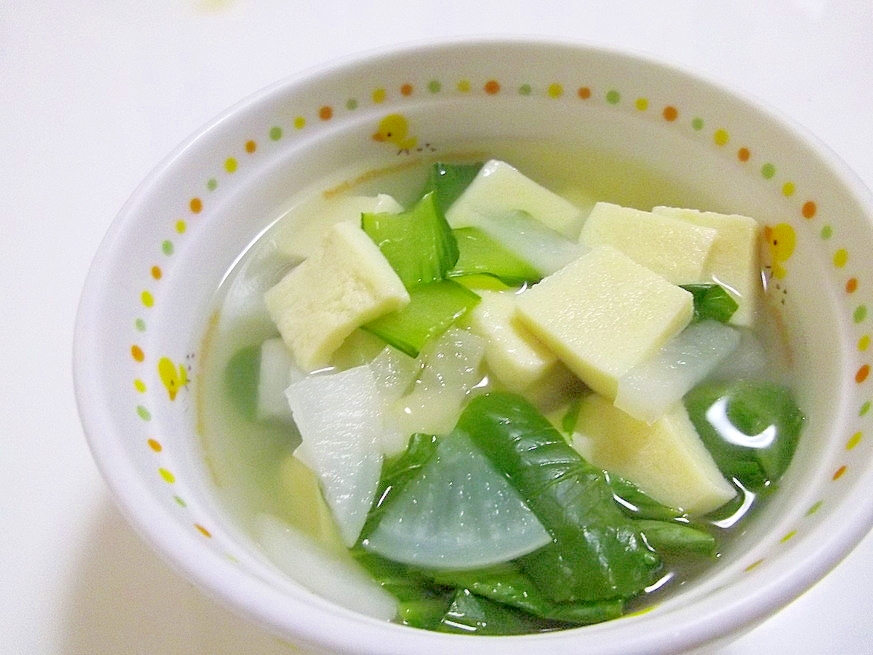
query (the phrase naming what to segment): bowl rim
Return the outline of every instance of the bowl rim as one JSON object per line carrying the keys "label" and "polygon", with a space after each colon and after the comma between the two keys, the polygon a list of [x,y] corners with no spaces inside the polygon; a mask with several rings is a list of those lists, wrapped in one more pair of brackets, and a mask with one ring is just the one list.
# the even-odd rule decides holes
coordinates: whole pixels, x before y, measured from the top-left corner
{"label": "bowl rim", "polygon": [[[542,48],[570,50],[618,58],[636,66],[666,71],[702,85],[717,95],[725,95],[745,105],[812,149],[864,207],[873,207],[873,196],[858,176],[835,152],[799,123],[747,93],[714,80],[686,66],[641,51],[549,37],[469,36],[417,41],[355,53],[288,75],[230,106],[185,139],[149,173],[118,212],[100,244],[88,272],[76,316],[73,346],[74,389],[79,414],[93,457],[116,502],[130,524],[175,569],[228,607],[275,633],[344,652],[374,652],[365,644],[384,644],[387,636],[392,640],[385,652],[443,652],[469,644],[463,637],[415,631],[402,626],[380,623],[339,607],[333,614],[336,628],[327,635],[318,627],[323,617],[318,603],[296,603],[293,621],[280,602],[289,600],[284,594],[211,551],[175,521],[165,521],[166,507],[153,496],[119,443],[112,435],[116,431],[111,410],[92,390],[92,380],[99,379],[98,358],[91,356],[100,349],[100,331],[93,321],[96,307],[109,286],[106,273],[116,256],[113,245],[125,231],[127,222],[148,204],[152,191],[220,126],[268,101],[318,78],[326,78],[358,68],[369,69],[401,57],[461,49]],[[727,604],[719,589],[700,601],[696,612],[684,607],[658,616],[629,617],[605,624],[581,628],[592,634],[609,633],[612,625],[638,620],[644,624],[646,634],[596,652],[667,652],[695,647],[751,626],[774,613],[809,588],[847,556],[873,526],[873,502],[844,504],[826,522],[832,526],[838,516],[843,527],[815,545],[808,543],[796,553],[795,563],[753,587],[746,582],[750,595]],[[518,637],[476,637],[476,646],[484,653],[518,653],[543,643],[557,654],[578,647],[579,628],[556,633]],[[729,608],[717,616],[708,611],[719,605]],[[679,631],[673,624],[677,616],[685,619]],[[862,478],[873,484],[873,468]],[[657,631],[659,643],[652,644],[652,631]]]}

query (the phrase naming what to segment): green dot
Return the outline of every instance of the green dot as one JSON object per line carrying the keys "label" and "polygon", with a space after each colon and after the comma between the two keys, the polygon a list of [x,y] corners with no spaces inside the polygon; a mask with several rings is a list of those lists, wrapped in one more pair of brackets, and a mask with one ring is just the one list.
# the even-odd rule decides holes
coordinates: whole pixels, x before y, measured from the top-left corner
{"label": "green dot", "polygon": [[350,98],[346,103],[346,108],[349,110],[354,110],[358,108],[359,104],[357,100],[353,98]]}
{"label": "green dot", "polygon": [[145,321],[141,318],[139,318],[135,320],[135,324],[134,324],[137,331],[144,332],[146,331],[146,325]]}
{"label": "green dot", "polygon": [[809,508],[806,513],[807,516],[810,516],[816,513],[821,507],[823,503],[822,501],[818,501]]}
{"label": "green dot", "polygon": [[173,498],[176,503],[180,506],[184,508],[187,508],[187,504],[182,498],[178,496],[174,496]]}
{"label": "green dot", "polygon": [[698,117],[699,118],[694,118],[691,123],[693,129],[697,131],[698,131],[702,130],[704,126],[704,122],[703,119]]}
{"label": "green dot", "polygon": [[871,401],[866,401],[861,407],[859,411],[859,416],[863,416],[867,414],[869,411],[871,407]]}
{"label": "green dot", "polygon": [[281,127],[275,126],[269,130],[269,138],[274,141],[277,141],[281,139],[283,134]]}
{"label": "green dot", "polygon": [[606,95],[606,101],[610,104],[617,105],[620,101],[621,97],[619,92],[615,90],[609,90]]}
{"label": "green dot", "polygon": [[775,166],[771,163],[767,163],[762,166],[761,171],[762,176],[766,179],[772,179],[776,172]]}
{"label": "green dot", "polygon": [[867,309],[866,305],[860,305],[853,311],[853,319],[855,323],[859,323],[865,320],[867,313]]}
{"label": "green dot", "polygon": [[437,93],[441,91],[441,83],[437,80],[431,80],[427,86],[428,90],[432,93]]}
{"label": "green dot", "polygon": [[137,413],[141,419],[146,421],[150,421],[151,417],[150,413],[146,407],[139,405],[136,409]]}
{"label": "green dot", "polygon": [[162,252],[166,255],[172,255],[174,251],[174,247],[172,242],[168,240],[164,240],[162,244]]}
{"label": "green dot", "polygon": [[822,239],[826,240],[831,238],[833,234],[833,229],[831,225],[826,225],[821,228],[820,235]]}
{"label": "green dot", "polygon": [[207,189],[211,191],[215,190],[216,189],[218,185],[218,181],[214,178],[210,178],[207,182]]}
{"label": "green dot", "polygon": [[530,95],[532,91],[532,87],[528,84],[523,84],[519,89],[519,94],[524,96],[528,96]]}

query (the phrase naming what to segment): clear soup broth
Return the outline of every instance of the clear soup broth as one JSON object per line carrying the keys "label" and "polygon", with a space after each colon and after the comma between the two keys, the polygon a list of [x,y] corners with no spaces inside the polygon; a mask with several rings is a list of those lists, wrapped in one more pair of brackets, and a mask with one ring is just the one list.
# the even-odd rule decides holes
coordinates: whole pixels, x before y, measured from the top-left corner
{"label": "clear soup broth", "polygon": [[[241,245],[240,254],[216,291],[212,316],[203,343],[198,391],[198,420],[204,455],[222,501],[239,526],[256,536],[255,518],[267,514],[293,525],[305,525],[308,534],[324,536],[326,551],[337,552],[336,534],[324,526],[323,504],[316,486],[293,479],[299,471],[291,454],[301,439],[292,421],[256,418],[251,399],[258,378],[252,354],[264,340],[279,334],[263,303],[263,293],[300,261],[301,253],[310,252],[335,215],[335,208],[350,196],[392,195],[406,208],[417,198],[427,178],[430,165],[435,161],[465,163],[500,158],[587,212],[599,200],[646,210],[659,205],[723,211],[705,191],[660,174],[642,164],[607,153],[542,143],[494,141],[405,160],[401,166],[352,167],[289,197],[286,205],[278,208],[271,226],[250,243]],[[693,521],[717,539],[717,555],[702,557],[673,557],[667,553],[653,583],[627,604],[626,611],[638,610],[706,570],[717,566],[720,555],[731,549],[731,539],[753,519],[773,489],[757,494],[741,488],[739,496],[722,509]],[[764,368],[773,383],[789,385],[793,375],[791,349],[773,304],[765,293],[752,329],[767,359]],[[559,411],[580,388],[558,389],[543,403]],[[485,368],[477,393],[496,386]],[[345,367],[358,361],[344,345]]]}

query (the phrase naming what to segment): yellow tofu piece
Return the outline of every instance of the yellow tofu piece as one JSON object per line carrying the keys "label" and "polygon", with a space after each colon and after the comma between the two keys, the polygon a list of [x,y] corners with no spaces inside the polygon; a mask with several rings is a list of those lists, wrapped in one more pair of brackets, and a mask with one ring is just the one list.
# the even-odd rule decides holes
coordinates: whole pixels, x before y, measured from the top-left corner
{"label": "yellow tofu piece", "polygon": [[521,391],[542,380],[557,364],[557,357],[516,318],[515,291],[506,292],[477,290],[481,298],[480,303],[470,312],[469,321],[472,331],[486,340],[484,359],[487,365],[498,380],[511,391]]}
{"label": "yellow tofu piece", "polygon": [[409,303],[410,297],[402,282],[378,247],[361,228],[349,222],[338,222],[329,229],[319,247],[305,260],[265,293],[264,298],[270,315],[299,367],[308,371],[327,365],[332,354],[357,327],[387,313],[399,309]]}
{"label": "yellow tofu piece", "polygon": [[689,284],[703,281],[706,262],[717,236],[717,231],[710,227],[696,225],[691,222],[607,202],[597,202],[584,223],[579,238],[579,242],[590,247],[601,245],[610,245],[620,250],[638,263],[661,275],[674,284]]}
{"label": "yellow tofu piece", "polygon": [[660,503],[683,510],[693,515],[705,514],[723,505],[736,496],[736,490],[724,477],[698,435],[682,402],[678,403],[653,424],[637,420],[617,408],[608,400],[596,394],[590,394],[582,399],[573,442],[575,448],[592,464],[629,480]]}
{"label": "yellow tofu piece", "polygon": [[446,213],[447,222],[454,228],[477,226],[479,215],[495,217],[519,211],[527,213],[551,229],[572,240],[576,240],[584,216],[581,210],[569,201],[529,178],[508,163],[497,160],[488,160],[471,183],[455,201]]}
{"label": "yellow tofu piece", "polygon": [[654,207],[653,213],[682,220],[692,224],[716,229],[717,235],[704,271],[705,281],[713,281],[723,286],[739,304],[731,320],[733,324],[747,326],[752,324],[762,291],[761,268],[759,249],[762,227],[756,220],[748,216],[670,207]]}
{"label": "yellow tofu piece", "polygon": [[643,360],[654,354],[668,339],[677,334],[690,322],[693,312],[693,299],[689,292],[669,282],[610,246],[598,246],[519,295],[516,300],[518,316],[524,325],[549,348],[589,387],[613,400],[617,391],[618,379]]}

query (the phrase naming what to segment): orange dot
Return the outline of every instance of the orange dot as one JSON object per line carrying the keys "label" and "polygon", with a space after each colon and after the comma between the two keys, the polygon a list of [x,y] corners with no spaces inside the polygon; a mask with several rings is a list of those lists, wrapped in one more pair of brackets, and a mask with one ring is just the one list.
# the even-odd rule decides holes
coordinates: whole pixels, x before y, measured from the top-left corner
{"label": "orange dot", "polygon": [[333,116],[333,111],[332,107],[325,105],[320,108],[318,114],[319,118],[324,121],[330,120]]}
{"label": "orange dot", "polygon": [[836,470],[831,478],[835,481],[842,477],[845,473],[847,469],[848,468],[844,465],[843,465]]}
{"label": "orange dot", "polygon": [[858,370],[855,375],[855,381],[859,384],[865,381],[869,375],[870,371],[870,366],[867,364],[863,364]]}
{"label": "orange dot", "polygon": [[147,443],[151,450],[158,452],[162,452],[162,446],[159,442],[154,439],[149,438]]}
{"label": "orange dot", "polygon": [[412,95],[413,91],[413,87],[410,83],[406,83],[401,86],[401,94],[404,96],[408,96]]}
{"label": "orange dot", "polygon": [[253,140],[248,140],[245,144],[245,150],[249,155],[255,152],[257,148],[257,143]]}
{"label": "orange dot", "polygon": [[500,84],[495,80],[489,80],[484,86],[485,92],[491,95],[496,94],[500,92]]}
{"label": "orange dot", "polygon": [[858,286],[858,279],[853,277],[849,279],[846,283],[845,288],[847,293],[853,293],[857,290]]}
{"label": "orange dot", "polygon": [[813,218],[816,215],[817,209],[816,203],[812,201],[807,201],[803,206],[801,212],[803,217],[809,219]]}
{"label": "orange dot", "polygon": [[581,99],[589,99],[591,96],[591,89],[588,87],[580,87],[577,92],[578,97]]}
{"label": "orange dot", "polygon": [[678,110],[673,106],[666,106],[663,110],[662,114],[664,119],[669,122],[677,121],[678,115]]}
{"label": "orange dot", "polygon": [[212,536],[209,530],[206,529],[206,528],[199,524],[194,524],[194,527],[204,536],[208,538],[211,538]]}
{"label": "orange dot", "polygon": [[153,278],[157,280],[161,279],[162,275],[162,271],[160,267],[156,265],[151,267],[151,274]]}
{"label": "orange dot", "polygon": [[189,207],[192,213],[197,214],[201,212],[203,208],[203,204],[200,198],[195,197],[191,199],[189,203]]}
{"label": "orange dot", "polygon": [[137,345],[133,345],[131,348],[131,354],[134,360],[138,362],[144,361],[145,356],[143,350]]}
{"label": "orange dot", "polygon": [[743,162],[747,162],[750,158],[750,152],[748,148],[743,147],[738,150],[737,156],[739,160]]}

